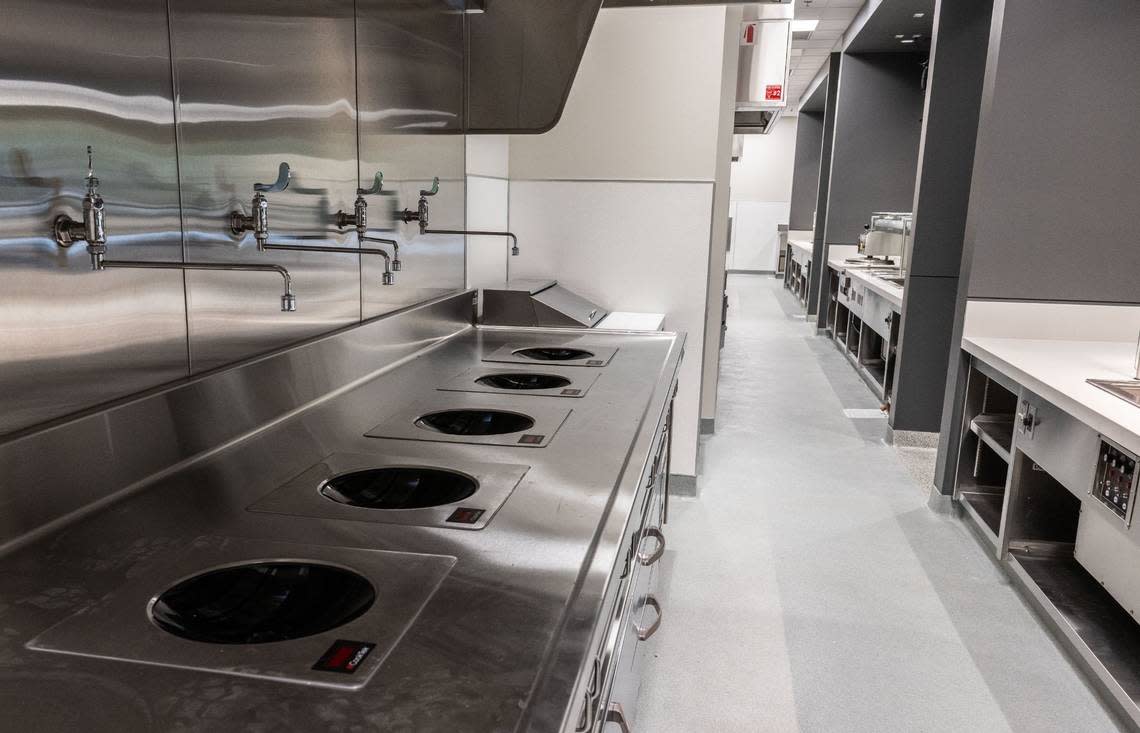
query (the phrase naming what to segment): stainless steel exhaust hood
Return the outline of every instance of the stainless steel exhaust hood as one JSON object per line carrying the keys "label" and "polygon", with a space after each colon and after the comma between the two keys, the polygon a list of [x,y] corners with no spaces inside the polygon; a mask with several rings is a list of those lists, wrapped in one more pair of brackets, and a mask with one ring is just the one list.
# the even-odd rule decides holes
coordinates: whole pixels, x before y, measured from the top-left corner
{"label": "stainless steel exhaust hood", "polygon": [[786,107],[787,73],[792,39],[791,24],[793,9],[790,4],[771,4],[746,8],[739,37],[739,59],[736,108],[734,132],[738,134],[764,134],[769,133]]}

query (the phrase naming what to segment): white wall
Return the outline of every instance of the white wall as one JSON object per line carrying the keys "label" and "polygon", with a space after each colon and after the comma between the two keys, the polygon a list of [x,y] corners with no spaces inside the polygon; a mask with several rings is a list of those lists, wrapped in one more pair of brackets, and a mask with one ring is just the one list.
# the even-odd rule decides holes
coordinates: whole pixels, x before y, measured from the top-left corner
{"label": "white wall", "polygon": [[729,270],[775,271],[779,249],[777,225],[788,224],[794,163],[797,117],[782,117],[768,135],[743,135],[743,150],[740,161],[732,163],[731,191],[733,224],[732,246],[727,263]]}
{"label": "white wall", "polygon": [[[471,230],[502,231],[509,228],[509,135],[472,135],[466,137],[467,204],[466,228]],[[501,283],[508,279],[507,266],[510,245],[506,237],[467,237],[466,258],[466,287],[480,287]]]}
{"label": "white wall", "polygon": [[721,7],[603,8],[593,29],[562,118],[550,132],[539,136],[512,136],[510,154],[511,178],[606,180],[713,180],[715,176],[725,10]]}
{"label": "white wall", "polygon": [[725,249],[729,234],[729,219],[731,207],[730,190],[738,70],[739,66],[739,37],[744,11],[739,7],[728,7],[725,15],[719,108],[715,187],[709,252],[705,331],[703,348],[702,385],[700,403],[700,418],[711,422],[715,420],[718,396],[720,357],[720,340],[722,323],[726,262]]}
{"label": "white wall", "polygon": [[522,255],[511,260],[512,277],[551,276],[609,309],[664,312],[667,328],[686,331],[688,338],[676,408],[672,471],[695,476],[696,470],[709,257],[726,32],[726,7],[603,8],[594,27],[561,121],[548,134],[510,137],[510,225],[519,236]]}
{"label": "white wall", "polygon": [[665,330],[686,332],[688,339],[680,373],[674,425],[675,431],[671,469],[674,474],[695,475],[704,325],[705,292],[704,281],[707,272],[709,227],[713,198],[712,182],[594,182],[513,180],[510,191],[511,225],[520,238],[522,254],[512,261],[512,277],[556,276],[560,284],[612,310],[666,313]]}

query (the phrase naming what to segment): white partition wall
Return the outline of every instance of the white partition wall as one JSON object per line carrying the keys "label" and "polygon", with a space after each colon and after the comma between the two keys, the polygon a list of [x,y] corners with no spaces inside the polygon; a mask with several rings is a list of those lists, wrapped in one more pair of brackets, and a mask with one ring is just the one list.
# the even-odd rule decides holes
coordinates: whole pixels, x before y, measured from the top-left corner
{"label": "white partition wall", "polygon": [[679,476],[696,476],[702,380],[715,380],[715,369],[703,369],[710,253],[726,41],[726,7],[603,8],[595,26],[560,123],[546,135],[510,137],[510,225],[519,237],[522,255],[511,260],[512,277],[549,276],[611,310],[665,312],[667,329],[686,331],[688,338],[676,408],[672,471]]}
{"label": "white partition wall", "polygon": [[765,135],[744,135],[740,160],[732,164],[731,193],[731,208],[733,219],[731,246],[726,259],[729,272],[774,272],[777,266],[779,251],[778,226],[789,224],[797,128],[797,117],[784,117],[779,120],[772,131]]}
{"label": "white partition wall", "polygon": [[[471,135],[466,138],[467,202],[466,228],[472,230],[495,231],[507,230],[509,224],[509,137],[497,135]],[[508,277],[508,265],[509,245],[505,237],[467,236],[466,259],[466,287],[478,287],[504,282]]]}

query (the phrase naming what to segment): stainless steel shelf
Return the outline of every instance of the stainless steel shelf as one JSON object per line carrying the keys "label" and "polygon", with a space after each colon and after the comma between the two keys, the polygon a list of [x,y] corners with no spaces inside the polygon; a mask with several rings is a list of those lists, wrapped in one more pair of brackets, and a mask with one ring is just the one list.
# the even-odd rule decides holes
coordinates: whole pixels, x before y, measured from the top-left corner
{"label": "stainless steel shelf", "polygon": [[966,513],[983,531],[983,535],[990,541],[993,546],[997,547],[1000,523],[1004,499],[1004,491],[999,487],[977,487],[977,490],[961,491],[959,495],[959,500]]}
{"label": "stainless steel shelf", "polygon": [[1007,562],[1013,576],[1022,586],[1047,624],[1052,626],[1060,640],[1076,658],[1097,680],[1103,695],[1134,730],[1140,730],[1140,666],[1136,662],[1140,657],[1140,627],[1133,616],[1116,602],[1102,586],[1072,557],[1028,556],[1012,550]]}
{"label": "stainless steel shelf", "polygon": [[1003,415],[981,414],[971,420],[969,429],[1009,464],[1011,456],[1013,433],[1013,415]]}

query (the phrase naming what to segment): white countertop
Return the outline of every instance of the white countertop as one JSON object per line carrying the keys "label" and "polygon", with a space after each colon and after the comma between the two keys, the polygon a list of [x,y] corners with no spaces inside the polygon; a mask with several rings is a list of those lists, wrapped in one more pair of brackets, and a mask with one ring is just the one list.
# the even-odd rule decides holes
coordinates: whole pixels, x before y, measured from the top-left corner
{"label": "white countertop", "polygon": [[998,337],[968,337],[963,339],[962,348],[1132,452],[1140,452],[1140,408],[1085,382],[1088,378],[1122,380],[1133,378],[1133,362],[1136,346],[1135,342],[1026,339]]}
{"label": "white countertop", "polygon": [[660,313],[618,312],[611,312],[596,324],[595,328],[601,329],[631,331],[662,331],[664,326],[665,315]]}
{"label": "white countertop", "polygon": [[807,255],[809,260],[813,255],[814,243],[810,241],[798,239],[789,239],[788,244],[795,249],[799,250]]}
{"label": "white countertop", "polygon": [[862,284],[888,300],[895,308],[901,311],[904,290],[902,286],[896,285],[866,272],[865,268],[845,262],[845,260],[856,255],[857,249],[853,247],[832,247],[829,252],[828,267],[839,272],[844,272],[854,280],[858,280]]}

